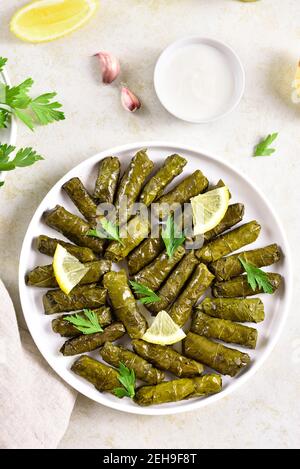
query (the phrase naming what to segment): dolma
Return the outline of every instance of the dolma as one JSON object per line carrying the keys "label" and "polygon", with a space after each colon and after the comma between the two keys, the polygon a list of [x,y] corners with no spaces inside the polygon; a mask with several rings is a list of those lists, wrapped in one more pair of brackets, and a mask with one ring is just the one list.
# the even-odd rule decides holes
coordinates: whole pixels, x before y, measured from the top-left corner
{"label": "dolma", "polygon": [[44,213],[44,219],[47,225],[62,233],[66,238],[80,246],[91,248],[96,254],[102,254],[104,243],[104,239],[95,238],[87,235],[87,232],[92,228],[86,221],[67,211],[64,207],[57,205],[55,208],[49,211]]}
{"label": "dolma", "polygon": [[96,225],[97,210],[97,206],[95,202],[86,189],[81,181],[78,177],[74,177],[62,185],[64,190],[68,195],[74,204],[87,221],[92,225]]}
{"label": "dolma", "polygon": [[262,267],[271,265],[276,262],[280,260],[280,252],[279,248],[277,244],[273,244],[263,248],[242,252],[220,259],[214,262],[210,265],[210,269],[214,274],[219,281],[224,281],[237,276],[243,273],[244,269],[239,259],[240,257],[245,260],[245,261],[254,265],[257,267]]}
{"label": "dolma", "polygon": [[210,241],[217,236],[239,223],[243,219],[244,213],[244,205],[240,203],[236,203],[229,206],[224,217],[221,221],[216,227],[209,231],[204,234],[204,242],[206,243]]}
{"label": "dolma", "polygon": [[153,168],[154,164],[149,158],[147,154],[146,150],[140,150],[132,159],[119,184],[116,196],[115,206],[118,211],[120,210],[120,206],[122,199],[127,198],[127,220],[130,216],[130,210],[132,206],[136,201],[138,197],[143,185],[150,174]]}
{"label": "dolma", "polygon": [[205,298],[204,301],[196,308],[199,310],[210,316],[222,319],[241,322],[251,322],[258,323],[263,321],[265,317],[264,310],[264,303],[258,298]]}
{"label": "dolma", "polygon": [[117,272],[113,271],[109,272],[104,275],[103,284],[107,288],[109,297],[111,301],[115,315],[116,315],[117,319],[123,323],[127,331],[128,335],[132,338],[141,338],[145,332],[148,326],[146,320],[139,310],[137,304],[129,286],[127,276],[125,271],[123,270]]}
{"label": "dolma", "polygon": [[179,246],[174,252],[172,257],[169,257],[166,251],[162,252],[152,263],[147,266],[134,276],[134,280],[139,283],[153,290],[154,291],[158,290],[161,285],[168,276],[174,267],[178,264],[185,254],[185,250],[183,246]]}
{"label": "dolma", "polygon": [[37,239],[37,249],[42,253],[49,256],[53,257],[58,243],[66,249],[66,250],[80,261],[84,263],[93,261],[98,259],[97,255],[89,248],[85,247],[76,246],[70,243],[55,238],[51,238],[45,235],[40,235]]}
{"label": "dolma", "polygon": [[139,355],[159,369],[168,371],[179,377],[191,377],[203,374],[204,368],[202,364],[183,356],[172,348],[167,346],[153,344],[140,340],[136,339],[132,341],[133,350]]}
{"label": "dolma", "polygon": [[98,204],[104,203],[108,203],[112,204],[114,202],[114,198],[120,174],[120,163],[118,157],[107,157],[99,162],[98,170],[98,174],[93,195],[93,197],[97,200]]}
{"label": "dolma", "polygon": [[[248,282],[247,275],[242,275],[224,282],[215,282],[212,288],[212,293],[214,297],[234,298],[250,296],[258,294],[264,293],[263,288],[256,288],[254,291]],[[273,288],[273,294],[278,289],[280,285],[282,280],[282,275],[275,273],[266,273],[269,281]]]}
{"label": "dolma", "polygon": [[107,342],[112,342],[122,337],[126,332],[124,327],[121,322],[116,322],[104,328],[103,332],[99,332],[91,334],[82,334],[77,337],[71,338],[64,343],[60,350],[61,353],[65,356],[71,356],[92,351],[98,349]]}
{"label": "dolma", "polygon": [[[52,263],[51,265],[39,266],[29,272],[26,276],[26,281],[27,285],[45,288],[57,288],[58,284],[54,274]],[[78,284],[84,285],[99,282],[103,275],[107,272],[111,270],[111,262],[107,260],[99,260],[90,262],[84,264],[89,270],[81,280]]]}
{"label": "dolma", "polygon": [[245,326],[232,321],[222,319],[214,318],[196,309],[192,322],[191,331],[197,334],[210,338],[221,340],[225,342],[238,344],[252,349],[256,348],[258,334],[256,329]]}
{"label": "dolma", "polygon": [[172,319],[181,327],[184,325],[191,315],[194,306],[198,300],[204,293],[211,283],[214,277],[204,264],[199,264],[196,268],[188,284],[185,289],[178,298],[170,309],[169,313]]}
{"label": "dolma", "polygon": [[153,367],[151,363],[148,362],[135,353],[123,347],[113,344],[109,342],[106,342],[99,352],[104,361],[117,368],[119,367],[120,362],[121,362],[130,369],[134,370],[136,377],[144,381],[149,384],[158,384],[164,380],[164,373],[161,371]]}
{"label": "dolma", "polygon": [[106,300],[106,289],[99,287],[95,284],[89,284],[91,285],[77,286],[67,295],[59,289],[48,291],[43,297],[43,303],[45,314],[54,314],[63,312],[76,311],[85,308],[97,308],[105,304]]}
{"label": "dolma", "polygon": [[113,392],[114,388],[120,387],[120,383],[118,379],[118,372],[114,369],[86,355],[81,355],[72,365],[71,370],[77,375],[83,378],[93,384],[98,391],[103,392]]}
{"label": "dolma", "polygon": [[208,374],[203,376],[193,378],[195,389],[193,393],[188,397],[191,398],[198,397],[202,397],[213,394],[219,393],[222,389],[222,377],[217,374]]}
{"label": "dolma", "polygon": [[134,275],[147,265],[151,263],[165,248],[165,245],[161,236],[161,229],[160,227],[159,237],[155,238],[147,238],[128,255],[127,259],[127,263],[130,276]]}
{"label": "dolma", "polygon": [[208,180],[199,169],[192,174],[187,177],[170,191],[166,194],[161,196],[157,201],[158,207],[157,207],[159,215],[163,218],[168,215],[170,210],[167,205],[171,206],[173,204],[183,204],[189,201],[193,197],[205,191],[208,186]]}
{"label": "dolma", "polygon": [[224,375],[228,375],[232,377],[236,376],[240,371],[250,363],[250,358],[248,354],[243,353],[238,350],[232,349],[224,346],[219,343],[210,340],[205,337],[189,332],[183,342],[183,352],[187,357],[192,358],[202,363]]}
{"label": "dolma", "polygon": [[161,196],[164,190],[169,183],[177,176],[182,173],[183,168],[187,164],[187,160],[179,155],[175,154],[167,157],[163,165],[143,188],[139,201],[147,206],[148,206],[153,202],[159,197]]}
{"label": "dolma", "polygon": [[[59,334],[63,337],[75,337],[83,333],[75,327],[72,323],[67,320],[68,317],[72,316],[72,314],[64,315],[56,319],[52,320],[52,331]],[[97,319],[101,327],[105,327],[111,324],[113,320],[110,308],[106,306],[101,307],[93,310],[97,317]],[[75,314],[81,317],[85,317],[84,311],[79,312]]]}
{"label": "dolma", "polygon": [[122,243],[115,241],[110,242],[104,256],[105,258],[115,262],[118,262],[122,260],[135,248],[147,237],[150,230],[150,226],[149,221],[142,216],[138,215],[130,220],[128,223],[126,231],[125,236],[122,236]]}
{"label": "dolma", "polygon": [[239,227],[212,240],[201,248],[195,251],[196,255],[201,262],[208,263],[213,262],[242,247],[255,241],[259,235],[261,227],[256,221],[252,221]]}
{"label": "dolma", "polygon": [[171,305],[176,299],[179,295],[195,268],[199,264],[199,260],[195,256],[193,250],[183,257],[179,263],[173,270],[167,279],[158,292],[158,296],[160,297],[160,301],[155,303],[149,304],[148,308],[153,314],[157,314],[159,311],[168,309]]}
{"label": "dolma", "polygon": [[222,378],[218,375],[213,374],[209,375],[206,375],[202,377],[190,378],[183,378],[158,384],[154,386],[144,386],[139,388],[136,393],[134,399],[137,404],[141,406],[157,405],[172,402],[176,402],[184,399],[188,399],[196,397],[201,397],[220,392],[222,388]]}

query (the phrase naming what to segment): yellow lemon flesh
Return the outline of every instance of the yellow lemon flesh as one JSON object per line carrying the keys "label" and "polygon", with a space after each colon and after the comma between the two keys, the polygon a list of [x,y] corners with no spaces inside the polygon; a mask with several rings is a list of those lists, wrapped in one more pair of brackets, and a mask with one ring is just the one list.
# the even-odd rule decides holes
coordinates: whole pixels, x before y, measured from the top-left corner
{"label": "yellow lemon flesh", "polygon": [[37,0],[26,5],[17,11],[12,18],[10,25],[11,31],[20,39],[31,42],[39,42],[50,41],[61,37],[76,30],[84,24],[90,19],[97,9],[99,4],[99,0]]}
{"label": "yellow lemon flesh", "polygon": [[184,339],[186,335],[182,329],[173,321],[169,314],[165,311],[159,312],[154,321],[150,327],[143,336],[142,339],[147,342],[155,344],[164,345],[170,345],[178,342]]}
{"label": "yellow lemon flesh", "polygon": [[230,196],[229,189],[225,186],[204,193],[192,198],[191,201],[193,215],[194,229],[194,236],[203,234],[217,226],[223,218],[228,208]]}
{"label": "yellow lemon flesh", "polygon": [[77,285],[86,274],[88,271],[90,269],[83,264],[75,257],[70,254],[65,248],[58,244],[56,248],[53,260],[53,269],[55,277],[60,288],[64,293],[69,294],[72,289]]}
{"label": "yellow lemon flesh", "polygon": [[300,97],[300,61],[299,61],[296,73],[295,82],[295,84],[298,96]]}

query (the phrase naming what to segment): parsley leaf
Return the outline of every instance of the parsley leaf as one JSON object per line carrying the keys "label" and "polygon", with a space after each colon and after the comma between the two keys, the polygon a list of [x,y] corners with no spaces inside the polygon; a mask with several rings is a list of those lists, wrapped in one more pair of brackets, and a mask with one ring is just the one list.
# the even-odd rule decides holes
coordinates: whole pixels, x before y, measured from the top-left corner
{"label": "parsley leaf", "polygon": [[157,302],[161,301],[160,297],[151,289],[142,284],[139,283],[134,281],[129,282],[133,289],[136,294],[141,295],[142,295],[142,298],[139,298],[139,301],[143,304],[148,304]]}
{"label": "parsley leaf", "polygon": [[269,156],[273,154],[276,150],[277,149],[271,148],[270,149],[270,145],[277,139],[278,135],[278,133],[272,133],[274,134],[270,134],[255,147],[254,157],[265,156]]}
{"label": "parsley leaf", "polygon": [[262,270],[254,265],[245,261],[241,256],[239,259],[246,272],[248,282],[254,292],[258,288],[260,288],[266,293],[272,294],[274,291],[273,287],[267,275],[267,273]]}
{"label": "parsley leaf", "polygon": [[108,239],[116,241],[123,245],[125,245],[124,244],[120,237],[119,232],[119,227],[110,221],[105,218],[101,218],[100,222],[102,226],[102,230],[92,229],[87,232],[87,235],[90,236],[97,237],[103,239]]}
{"label": "parsley leaf", "polygon": [[184,243],[186,238],[185,237],[183,233],[179,233],[175,225],[173,216],[169,215],[165,226],[162,231],[162,238],[164,242],[168,256],[171,258],[173,255],[176,249]]}
{"label": "parsley leaf", "polygon": [[[18,167],[25,167],[33,165],[36,161],[43,160],[43,157],[40,155],[30,147],[22,148],[18,151],[13,159],[9,159],[10,155],[14,151],[16,147],[6,144],[0,144],[0,171],[10,171],[15,169]],[[3,186],[4,182],[0,185],[0,187]]]}
{"label": "parsley leaf", "polygon": [[115,388],[113,391],[116,396],[120,398],[126,397],[133,398],[135,394],[135,380],[136,382],[135,373],[133,369],[131,369],[127,368],[124,363],[120,362],[119,365],[119,370],[118,379],[123,386],[123,388]]}
{"label": "parsley leaf", "polygon": [[65,317],[64,319],[72,324],[81,332],[85,335],[91,334],[99,332],[103,332],[103,329],[99,323],[98,318],[95,312],[89,309],[85,309],[83,310],[85,317],[80,316],[77,314],[70,316]]}
{"label": "parsley leaf", "polygon": [[6,58],[0,57],[0,72],[1,72],[6,64],[6,63],[8,59]]}
{"label": "parsley leaf", "polygon": [[[10,115],[12,114],[23,122],[28,127],[33,131],[36,124],[45,125],[57,121],[65,119],[64,113],[58,110],[63,106],[57,101],[51,102],[56,95],[56,92],[46,93],[41,95],[34,99],[29,96],[29,92],[34,83],[33,78],[28,78],[16,86],[10,86],[1,84],[0,101],[0,128],[4,128],[8,126]],[[1,71],[7,60],[1,57],[0,58],[0,71]]]}

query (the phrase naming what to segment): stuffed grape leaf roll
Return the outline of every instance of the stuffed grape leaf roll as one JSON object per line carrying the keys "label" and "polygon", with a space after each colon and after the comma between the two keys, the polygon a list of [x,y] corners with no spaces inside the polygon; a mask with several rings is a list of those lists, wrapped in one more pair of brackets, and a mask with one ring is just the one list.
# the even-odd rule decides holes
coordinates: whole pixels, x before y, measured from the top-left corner
{"label": "stuffed grape leaf roll", "polygon": [[98,169],[98,174],[93,195],[94,199],[96,199],[98,204],[105,203],[113,203],[115,194],[117,187],[120,174],[120,163],[118,157],[107,157],[99,162]]}
{"label": "stuffed grape leaf roll", "polygon": [[255,350],[258,334],[256,329],[245,326],[232,321],[222,319],[214,318],[198,310],[196,310],[193,318],[191,331],[197,334],[210,338],[221,340],[225,342],[238,344]]}
{"label": "stuffed grape leaf roll", "polygon": [[161,236],[161,227],[159,233],[159,237],[155,238],[150,237],[146,239],[131,252],[129,254],[127,258],[127,263],[130,277],[131,276],[137,273],[147,265],[154,261],[157,256],[165,249],[165,245]]}
{"label": "stuffed grape leaf roll", "polygon": [[91,227],[86,221],[67,211],[64,207],[58,205],[53,209],[44,213],[44,219],[47,225],[62,233],[67,238],[79,246],[91,248],[95,253],[100,254],[102,253],[105,240],[89,236],[86,234],[90,231]]}
{"label": "stuffed grape leaf roll", "polygon": [[136,339],[132,341],[133,350],[139,355],[159,369],[168,371],[179,377],[191,377],[203,374],[204,368],[202,364],[196,361],[183,356],[171,347],[149,343],[142,340]]}
{"label": "stuffed grape leaf roll", "polygon": [[240,248],[255,241],[259,235],[261,228],[259,224],[255,221],[252,221],[237,228],[214,239],[199,249],[194,252],[201,262],[207,263],[211,263]]}
{"label": "stuffed grape leaf roll", "polygon": [[68,195],[74,204],[87,221],[92,225],[96,225],[97,210],[97,206],[95,202],[86,189],[81,181],[78,177],[74,177],[62,185],[64,190]]}
{"label": "stuffed grape leaf roll", "polygon": [[228,375],[232,377],[236,376],[238,373],[250,363],[250,356],[237,350],[226,347],[219,343],[210,340],[205,337],[189,332],[183,342],[183,352],[187,357],[192,358],[202,363],[224,375]]}
{"label": "stuffed grape leaf roll", "polygon": [[66,341],[61,348],[60,351],[64,356],[71,356],[92,351],[97,349],[104,345],[107,342],[112,342],[120,338],[125,334],[126,330],[121,322],[116,322],[104,328],[103,332],[98,332],[91,334],[83,334],[76,337],[71,338]]}
{"label": "stuffed grape leaf roll", "polygon": [[204,264],[199,264],[196,268],[188,284],[185,289],[178,298],[170,309],[169,313],[174,322],[178,324],[181,328],[183,326],[192,314],[192,310],[194,306],[199,299],[210,285],[214,277]]}
{"label": "stuffed grape leaf roll", "polygon": [[61,290],[49,290],[43,297],[43,302],[45,314],[54,314],[63,312],[76,311],[85,308],[98,308],[106,303],[106,298],[107,290],[103,288],[99,287],[95,284],[89,284],[91,285],[77,286],[67,295]]}
{"label": "stuffed grape leaf roll", "polygon": [[[263,288],[256,288],[254,291],[248,282],[247,275],[241,275],[224,282],[215,282],[212,288],[212,293],[214,297],[235,298],[240,297],[244,297],[264,293]],[[282,281],[282,275],[275,273],[266,273],[269,281],[273,289],[273,294],[278,289]]]}
{"label": "stuffed grape leaf roll", "polygon": [[135,372],[135,376],[149,384],[158,384],[164,380],[164,373],[161,371],[153,367],[151,363],[150,363],[140,356],[133,352],[123,347],[113,344],[109,342],[106,342],[99,352],[104,361],[118,368],[121,361],[126,367],[127,367]]}
{"label": "stuffed grape leaf roll", "polygon": [[77,375],[83,378],[93,384],[98,391],[103,392],[113,392],[114,389],[120,386],[120,383],[118,379],[118,372],[114,369],[86,355],[81,355],[72,365],[71,370]]}
{"label": "stuffed grape leaf roll", "polygon": [[258,323],[263,321],[265,317],[264,310],[264,305],[260,298],[205,298],[204,301],[196,308],[199,310],[210,316],[222,319],[240,322],[249,322]]}
{"label": "stuffed grape leaf roll", "polygon": [[209,231],[204,234],[204,242],[206,243],[210,241],[217,236],[239,223],[243,219],[244,215],[244,205],[240,203],[236,203],[228,206],[228,208],[224,217],[221,221],[216,227]]}
{"label": "stuffed grape leaf roll", "polygon": [[140,196],[139,201],[144,204],[148,206],[153,202],[159,197],[161,196],[164,190],[169,183],[177,176],[182,173],[183,168],[187,163],[186,159],[177,154],[175,154],[167,157],[163,165],[154,175],[150,180],[144,187]]}
{"label": "stuffed grape leaf roll", "polygon": [[[82,332],[70,322],[66,319],[69,317],[74,315],[71,314],[67,315],[63,315],[56,319],[52,320],[52,331],[59,334],[63,337],[75,337],[82,334]],[[111,324],[113,320],[110,308],[106,306],[101,307],[93,310],[93,311],[97,318],[97,320],[101,327],[105,327]],[[75,314],[80,317],[85,318],[85,313],[86,312],[82,311]]]}
{"label": "stuffed grape leaf roll", "polygon": [[114,312],[118,320],[124,324],[128,334],[132,338],[139,338],[143,336],[148,326],[146,320],[139,310],[135,299],[128,284],[127,276],[125,270],[122,270],[117,272],[113,271],[109,272],[104,275],[103,283],[106,288],[113,307]]}
{"label": "stuffed grape leaf roll", "polygon": [[210,265],[210,269],[215,275],[217,280],[221,281],[225,281],[237,276],[243,273],[244,269],[239,259],[240,258],[244,259],[245,261],[258,267],[262,267],[272,265],[280,260],[280,250],[277,244],[273,244],[268,246],[254,250],[246,251],[223,258],[220,259],[214,262]]}
{"label": "stuffed grape leaf roll", "polygon": [[[39,266],[35,268],[26,275],[26,284],[30,286],[34,286],[44,288],[57,288],[58,284],[54,274],[52,263],[51,265]],[[111,261],[105,260],[98,260],[90,262],[84,264],[89,270],[81,280],[78,284],[83,285],[99,282],[103,275],[107,272],[111,270]]]}
{"label": "stuffed grape leaf roll", "polygon": [[53,257],[58,243],[65,248],[69,253],[75,257],[81,262],[85,263],[86,262],[90,262],[98,259],[97,255],[89,248],[85,247],[76,246],[72,244],[59,239],[49,237],[45,235],[40,235],[37,239],[37,249],[42,253],[49,256]]}

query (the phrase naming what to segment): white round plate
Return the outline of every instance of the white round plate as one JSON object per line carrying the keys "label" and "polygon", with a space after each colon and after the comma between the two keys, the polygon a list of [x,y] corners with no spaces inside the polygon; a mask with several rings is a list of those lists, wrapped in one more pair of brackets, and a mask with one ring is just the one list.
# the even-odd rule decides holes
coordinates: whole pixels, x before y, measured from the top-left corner
{"label": "white round plate", "polygon": [[[272,350],[278,338],[287,315],[291,294],[292,274],[288,244],[282,227],[273,209],[259,190],[231,166],[204,152],[187,147],[158,142],[141,142],[111,149],[100,153],[84,161],[59,180],[45,197],[33,216],[24,239],[20,258],[19,275],[19,287],[22,306],[27,325],[38,348],[51,367],[70,385],[82,394],[99,403],[129,413],[152,415],[172,414],[197,409],[219,400],[247,381],[263,363]],[[78,213],[72,203],[62,191],[62,184],[72,177],[79,176],[89,191],[93,189],[97,172],[97,164],[103,158],[109,155],[118,156],[124,169],[136,151],[142,148],[148,148],[149,157],[159,166],[169,154],[178,153],[184,156],[188,161],[183,174],[174,180],[172,185],[177,184],[179,180],[197,169],[201,169],[211,182],[216,183],[221,177],[229,187],[232,195],[232,202],[243,202],[246,208],[244,222],[256,219],[262,224],[262,231],[258,241],[250,247],[259,247],[276,242],[281,247],[283,254],[282,260],[270,269],[282,274],[285,280],[279,291],[272,295],[261,295],[265,305],[266,315],[265,321],[257,326],[259,337],[257,350],[248,352],[252,357],[251,365],[235,378],[223,377],[224,386],[221,393],[208,397],[149,407],[140,407],[127,398],[121,400],[110,394],[98,392],[93,386],[71,372],[69,368],[76,357],[63,357],[59,351],[64,339],[51,331],[51,321],[55,316],[46,316],[43,311],[42,300],[43,289],[25,286],[25,273],[36,266],[51,263],[51,258],[39,253],[35,247],[35,238],[42,233],[56,238],[57,233],[42,222],[43,211],[53,208],[57,204],[61,204],[74,213]],[[97,351],[90,354],[99,360]]]}
{"label": "white round plate", "polygon": [[[16,141],[16,139],[17,128],[16,124],[14,117],[11,122],[11,125],[6,129],[0,129],[0,143],[8,143],[12,145],[14,145]],[[6,70],[4,69],[0,74],[0,82],[5,84],[10,86],[10,82]],[[6,173],[0,171],[0,181],[3,181],[5,177]]]}

